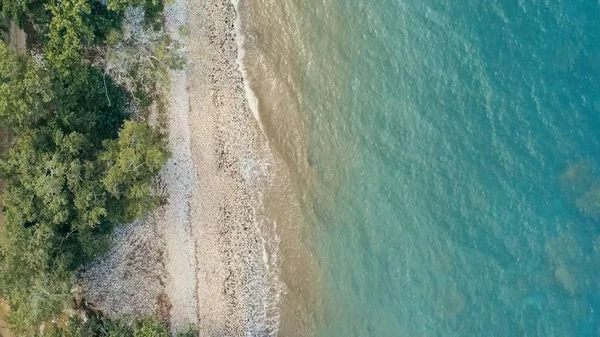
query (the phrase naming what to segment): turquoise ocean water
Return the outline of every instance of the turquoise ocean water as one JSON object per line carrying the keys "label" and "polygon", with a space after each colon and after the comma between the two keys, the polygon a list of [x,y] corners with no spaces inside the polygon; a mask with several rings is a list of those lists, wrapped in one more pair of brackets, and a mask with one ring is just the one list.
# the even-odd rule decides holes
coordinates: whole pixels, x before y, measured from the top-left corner
{"label": "turquoise ocean water", "polygon": [[[345,336],[600,336],[600,3],[596,0],[472,0],[250,0],[241,3],[248,75],[259,101],[259,112],[271,146],[284,163],[300,215],[291,220],[303,227],[301,238],[316,274],[305,282],[315,289],[293,299],[293,306],[310,318],[289,324],[300,316],[282,314],[281,322],[295,327],[279,334],[326,337]],[[280,268],[284,269],[298,257],[282,255]]]}

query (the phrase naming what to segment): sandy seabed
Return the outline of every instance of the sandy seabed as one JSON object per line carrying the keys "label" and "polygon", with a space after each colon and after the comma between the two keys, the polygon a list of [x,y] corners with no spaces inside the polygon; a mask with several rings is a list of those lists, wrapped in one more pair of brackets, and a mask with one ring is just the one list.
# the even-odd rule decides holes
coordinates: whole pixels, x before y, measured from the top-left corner
{"label": "sandy seabed", "polygon": [[220,336],[275,335],[277,329],[268,323],[269,292],[265,260],[264,241],[255,220],[256,205],[266,178],[267,149],[259,125],[248,105],[242,76],[238,64],[238,46],[236,32],[237,13],[230,0],[176,0],[165,8],[167,32],[184,46],[187,62],[185,69],[172,71],[168,129],[168,141],[172,156],[161,173],[160,182],[168,196],[167,204],[143,220],[115,232],[115,246],[108,255],[87,269],[83,275],[84,292],[87,300],[109,316],[127,315],[139,316],[159,314],[169,320],[174,331],[197,325],[201,336]]}

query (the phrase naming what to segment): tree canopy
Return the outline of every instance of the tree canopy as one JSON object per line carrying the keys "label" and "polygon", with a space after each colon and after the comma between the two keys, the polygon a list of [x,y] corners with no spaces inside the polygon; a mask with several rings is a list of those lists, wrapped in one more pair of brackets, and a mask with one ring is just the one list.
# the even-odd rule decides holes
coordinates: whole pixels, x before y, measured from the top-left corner
{"label": "tree canopy", "polygon": [[[14,135],[14,145],[0,157],[0,177],[5,185],[2,198],[5,221],[0,226],[0,297],[7,300],[11,308],[9,319],[19,336],[34,335],[39,323],[55,316],[69,305],[75,274],[80,267],[108,248],[108,237],[115,225],[129,222],[159,205],[161,199],[153,192],[152,183],[168,156],[163,139],[158,132],[144,122],[130,120],[129,106],[132,96],[101,70],[93,66],[94,49],[103,39],[110,26],[118,22],[120,14],[89,0],[0,0],[2,13],[20,22],[30,20],[39,30],[40,54],[35,59],[30,55],[16,55],[0,42],[0,126]],[[69,336],[87,336],[82,330]],[[37,17],[32,14],[38,12],[44,14]],[[133,337],[162,335],[137,335]],[[120,1],[121,6],[129,1]]]}
{"label": "tree canopy", "polygon": [[52,99],[51,79],[49,73],[43,69],[30,58],[20,57],[9,51],[5,45],[0,42],[0,118],[1,126],[15,132],[29,128],[51,111],[50,103]]}
{"label": "tree canopy", "polygon": [[39,9],[43,7],[44,1],[38,0],[2,0],[0,3],[0,11],[4,17],[7,17],[20,24],[23,25],[28,15],[36,13]]}
{"label": "tree canopy", "polygon": [[116,220],[127,222],[140,217],[149,209],[155,208],[158,204],[159,200],[151,195],[150,182],[164,164],[167,158],[162,139],[146,124],[127,121],[119,133],[119,137],[114,140],[108,140],[104,142],[105,151],[100,155],[100,160],[104,166],[105,172],[102,183],[112,198],[119,200],[120,208]]}

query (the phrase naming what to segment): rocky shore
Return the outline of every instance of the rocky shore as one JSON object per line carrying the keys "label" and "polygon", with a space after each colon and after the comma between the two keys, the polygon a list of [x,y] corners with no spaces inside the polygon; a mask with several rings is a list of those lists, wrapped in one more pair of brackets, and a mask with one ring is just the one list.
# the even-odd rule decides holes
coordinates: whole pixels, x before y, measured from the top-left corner
{"label": "rocky shore", "polygon": [[146,219],[115,233],[115,247],[108,256],[89,268],[83,278],[85,297],[107,315],[137,315],[160,314],[169,319],[174,331],[197,325],[201,336],[275,335],[277,330],[268,324],[267,304],[269,295],[265,258],[264,240],[256,223],[256,209],[266,178],[268,152],[259,125],[248,104],[242,76],[238,64],[238,46],[236,32],[237,12],[230,0],[206,0],[196,1],[176,0],[165,8],[167,32],[184,46],[187,63],[185,69],[171,72],[170,104],[168,111],[168,141],[172,156],[161,174],[160,184],[168,197],[168,203]]}

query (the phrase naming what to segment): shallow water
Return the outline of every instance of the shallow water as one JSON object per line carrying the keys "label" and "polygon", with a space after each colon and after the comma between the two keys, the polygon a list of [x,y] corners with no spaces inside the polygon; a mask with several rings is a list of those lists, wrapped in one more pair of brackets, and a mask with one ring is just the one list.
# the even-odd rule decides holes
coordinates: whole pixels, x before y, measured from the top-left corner
{"label": "shallow water", "polygon": [[[300,234],[280,238],[282,280],[288,287],[288,299],[282,301],[281,335],[343,336],[600,336],[600,225],[600,3],[595,0],[532,1],[332,0],[325,2],[293,0],[242,1],[241,9],[249,80],[258,97],[261,122],[285,174],[286,192],[293,201],[279,206],[277,212],[286,214],[289,228],[302,227]],[[302,282],[295,282],[289,266],[298,274],[303,267]]]}

